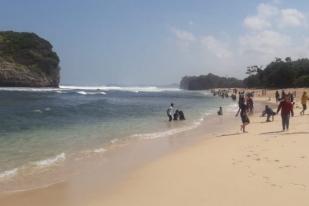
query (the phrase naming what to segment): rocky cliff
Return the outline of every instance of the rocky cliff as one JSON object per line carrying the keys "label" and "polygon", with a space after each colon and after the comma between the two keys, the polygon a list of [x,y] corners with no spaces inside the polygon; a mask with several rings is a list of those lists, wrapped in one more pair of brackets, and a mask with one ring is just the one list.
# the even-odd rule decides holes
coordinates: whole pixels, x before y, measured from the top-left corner
{"label": "rocky cliff", "polygon": [[33,33],[6,31],[4,32],[0,32],[0,86],[15,87],[58,87],[60,76],[59,58],[53,50],[52,45],[44,39]]}

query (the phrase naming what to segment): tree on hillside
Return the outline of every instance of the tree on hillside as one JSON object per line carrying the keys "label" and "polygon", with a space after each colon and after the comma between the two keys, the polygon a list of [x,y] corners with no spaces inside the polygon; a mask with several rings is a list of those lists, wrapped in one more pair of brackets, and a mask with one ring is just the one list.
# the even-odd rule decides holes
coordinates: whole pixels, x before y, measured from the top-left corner
{"label": "tree on hillside", "polygon": [[244,84],[248,87],[252,88],[254,87],[259,88],[263,88],[267,87],[274,88],[300,87],[307,86],[309,85],[309,59],[300,59],[293,61],[290,57],[286,57],[284,62],[281,58],[277,58],[269,64],[263,70],[261,67],[253,66],[248,67],[246,72],[249,76],[244,79]]}

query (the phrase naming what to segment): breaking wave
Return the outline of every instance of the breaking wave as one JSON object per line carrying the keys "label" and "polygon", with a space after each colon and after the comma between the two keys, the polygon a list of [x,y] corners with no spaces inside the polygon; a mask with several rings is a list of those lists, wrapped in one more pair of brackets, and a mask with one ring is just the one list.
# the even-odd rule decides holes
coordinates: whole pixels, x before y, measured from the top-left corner
{"label": "breaking wave", "polygon": [[38,161],[33,163],[35,165],[38,167],[46,167],[57,164],[60,162],[64,161],[66,159],[66,155],[65,153],[61,153],[61,154],[55,156],[47,159]]}

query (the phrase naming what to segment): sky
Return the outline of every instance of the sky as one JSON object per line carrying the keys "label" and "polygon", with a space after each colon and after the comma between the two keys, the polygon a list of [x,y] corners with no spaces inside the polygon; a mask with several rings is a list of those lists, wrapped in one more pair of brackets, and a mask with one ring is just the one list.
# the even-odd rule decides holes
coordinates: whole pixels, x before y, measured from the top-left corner
{"label": "sky", "polygon": [[34,32],[51,42],[61,61],[61,84],[66,85],[166,85],[179,82],[184,75],[198,75],[212,73],[222,76],[244,78],[247,66],[254,65],[265,66],[276,57],[283,58],[288,56],[294,59],[309,57],[309,5],[307,0],[270,0],[266,1],[250,0],[159,0],[153,1],[135,0],[0,0],[0,30],[8,30],[28,32]]}

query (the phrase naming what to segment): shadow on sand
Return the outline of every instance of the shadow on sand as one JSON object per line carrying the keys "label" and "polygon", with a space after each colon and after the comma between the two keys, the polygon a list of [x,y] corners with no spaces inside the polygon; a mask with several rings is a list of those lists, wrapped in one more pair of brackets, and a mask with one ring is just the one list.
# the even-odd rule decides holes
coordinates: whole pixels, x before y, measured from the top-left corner
{"label": "shadow on sand", "polygon": [[243,132],[235,132],[237,133],[232,133],[219,135],[216,137],[223,137],[228,136],[232,136],[244,134]]}
{"label": "shadow on sand", "polygon": [[290,132],[276,131],[272,131],[274,132],[270,132],[260,133],[260,135],[268,135],[275,134],[290,135],[298,135],[305,134],[309,134],[309,132]]}
{"label": "shadow on sand", "polygon": [[279,130],[281,131],[277,131],[267,132],[261,133],[258,135],[265,135],[278,134],[283,133],[283,131]]}
{"label": "shadow on sand", "polygon": [[282,134],[285,135],[298,135],[305,134],[309,134],[309,132],[289,132],[287,133]]}

